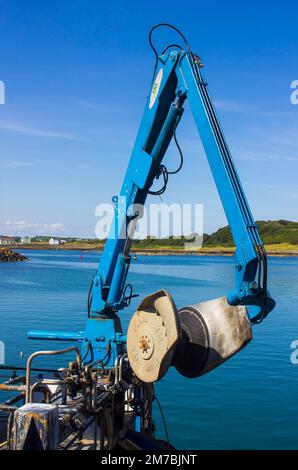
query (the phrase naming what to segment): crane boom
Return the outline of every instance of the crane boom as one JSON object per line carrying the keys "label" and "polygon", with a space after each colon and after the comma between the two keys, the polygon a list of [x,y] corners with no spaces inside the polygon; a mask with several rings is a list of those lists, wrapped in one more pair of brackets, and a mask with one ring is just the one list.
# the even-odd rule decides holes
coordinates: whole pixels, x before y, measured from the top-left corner
{"label": "crane boom", "polygon": [[[222,130],[202,71],[203,65],[199,56],[193,53],[183,35],[174,27],[185,43],[185,47],[175,45],[167,46],[159,56],[152,44],[151,35],[157,27],[170,25],[161,24],[151,29],[149,41],[156,55],[156,62],[152,83],[141,122],[120,192],[113,197],[114,217],[98,268],[90,288],[88,302],[88,320],[84,331],[77,334],[76,340],[82,342],[82,353],[86,363],[95,363],[104,359],[105,367],[112,369],[117,357],[126,351],[126,337],[122,331],[120,319],[117,313],[127,306],[134,295],[131,286],[125,284],[131,260],[130,251],[137,220],[149,194],[160,194],[165,190],[168,174],[162,162],[171,141],[184,112],[183,103],[188,100],[205,152],[231,231],[235,244],[235,286],[223,298],[187,307],[181,314],[181,329],[197,329],[203,318],[208,318],[210,325],[216,323],[219,329],[227,332],[230,328],[229,317],[234,318],[234,325],[226,339],[226,349],[218,352],[222,362],[244,346],[251,337],[250,329],[244,317],[252,324],[262,321],[274,307],[275,303],[267,289],[267,264],[266,253]],[[40,332],[29,332],[31,338],[59,339],[74,338],[74,333]],[[169,304],[168,311],[172,309],[170,297],[161,289],[160,298],[154,294],[140,305],[152,305],[156,302]],[[154,192],[151,188],[155,179],[163,175],[165,183],[161,191]],[[230,339],[239,327],[245,334],[232,349]],[[204,331],[196,341],[203,343],[210,332]],[[179,323],[173,310],[172,323]],[[182,330],[176,327],[177,341]],[[180,343],[189,349],[189,340]],[[173,339],[171,348],[176,343]]]}
{"label": "crane boom", "polygon": [[[114,197],[115,214],[110,233],[105,245],[100,264],[93,283],[92,294],[91,315],[98,315],[120,310],[125,306],[125,282],[130,262],[129,249],[131,244],[132,234],[127,228],[129,224],[138,214],[132,213],[134,205],[144,205],[154,179],[159,175],[163,158],[183,113],[183,102],[188,99],[212,173],[231,231],[236,246],[235,257],[235,288],[226,296],[230,305],[245,305],[256,308],[250,308],[251,321],[257,321],[265,317],[275,305],[267,291],[267,266],[265,250],[260,238],[258,230],[250,209],[233,160],[225,139],[202,72],[202,63],[199,57],[188,51],[166,51],[159,57],[152,88],[146,104],[143,116],[119,196]],[[263,270],[262,281],[257,282],[256,275]]]}

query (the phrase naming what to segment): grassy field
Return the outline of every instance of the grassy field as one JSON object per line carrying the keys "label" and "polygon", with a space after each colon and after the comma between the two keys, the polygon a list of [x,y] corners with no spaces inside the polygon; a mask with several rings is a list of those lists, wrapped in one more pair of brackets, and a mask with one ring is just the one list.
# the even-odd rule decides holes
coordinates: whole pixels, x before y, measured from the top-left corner
{"label": "grassy field", "polygon": [[298,245],[295,245],[287,243],[280,243],[276,244],[273,244],[265,245],[265,247],[268,253],[276,253],[280,252],[283,253],[292,253],[297,255],[298,253]]}
{"label": "grassy field", "polygon": [[[132,246],[132,252],[136,253],[153,254],[195,254],[203,256],[206,255],[221,255],[228,256],[234,253],[233,241],[229,226],[225,226],[210,235],[204,232],[203,237],[204,242],[203,247],[199,249],[194,247],[190,250],[185,250],[185,244],[190,242],[189,238],[182,237],[178,238],[172,237],[158,239],[149,237],[141,240],[134,240]],[[275,256],[298,256],[298,222],[283,220],[269,221],[257,221],[261,238],[266,248],[268,254]],[[50,237],[42,236],[31,239],[32,243],[12,246],[12,248],[18,249],[45,250],[102,250],[105,242],[94,239],[84,239],[66,238],[64,243],[57,245],[48,245]]]}
{"label": "grassy field", "polygon": [[[222,246],[206,246],[206,245],[199,249],[185,250],[183,246],[168,245],[164,244],[160,246],[156,243],[144,246],[140,243],[136,246],[132,248],[131,253],[156,254],[195,254],[203,256],[204,255],[219,255],[226,256],[233,255],[234,251],[234,247]],[[17,250],[27,249],[34,250],[83,250],[102,250],[104,246],[104,242],[91,242],[77,241],[53,246],[47,244],[49,243],[39,242],[25,245],[18,245],[11,247]],[[280,243],[274,244],[265,245],[266,250],[269,255],[280,256],[284,255],[287,256],[298,256],[298,245],[294,245],[287,243]]]}

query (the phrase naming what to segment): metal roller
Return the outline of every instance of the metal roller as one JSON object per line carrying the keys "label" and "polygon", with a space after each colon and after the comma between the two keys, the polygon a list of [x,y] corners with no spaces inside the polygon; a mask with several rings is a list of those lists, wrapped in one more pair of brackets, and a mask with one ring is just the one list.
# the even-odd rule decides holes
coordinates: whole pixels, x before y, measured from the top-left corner
{"label": "metal roller", "polygon": [[184,307],[180,309],[178,313],[182,331],[182,337],[175,349],[175,353],[173,359],[173,364],[180,373],[185,376],[193,379],[210,371],[221,364],[240,350],[252,339],[252,335],[251,324],[248,317],[246,307],[242,306],[233,306],[229,305],[225,297],[220,298]]}

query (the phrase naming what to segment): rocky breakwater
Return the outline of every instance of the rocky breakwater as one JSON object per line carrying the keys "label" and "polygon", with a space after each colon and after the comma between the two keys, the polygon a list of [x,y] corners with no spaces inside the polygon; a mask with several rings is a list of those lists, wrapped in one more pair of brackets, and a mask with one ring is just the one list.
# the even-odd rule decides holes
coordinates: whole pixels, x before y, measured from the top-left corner
{"label": "rocky breakwater", "polygon": [[27,257],[12,250],[8,248],[0,248],[0,262],[12,262],[25,261],[29,259]]}

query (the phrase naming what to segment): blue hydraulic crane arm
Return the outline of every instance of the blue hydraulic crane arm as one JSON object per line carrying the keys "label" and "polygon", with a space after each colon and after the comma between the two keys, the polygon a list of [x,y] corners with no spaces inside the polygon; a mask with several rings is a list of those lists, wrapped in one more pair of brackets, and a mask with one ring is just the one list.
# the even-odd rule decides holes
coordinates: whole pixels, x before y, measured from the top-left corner
{"label": "blue hydraulic crane arm", "polygon": [[119,310],[125,306],[127,297],[125,292],[125,282],[130,262],[129,252],[133,233],[129,238],[127,231],[128,224],[132,222],[135,216],[134,209],[135,204],[139,206],[144,204],[154,179],[158,174],[162,159],[172,138],[175,129],[183,112],[181,99],[176,99],[177,77],[175,71],[179,58],[179,54],[173,53],[170,60],[165,61],[162,71],[154,83],[150,96],[148,96],[143,116],[121,190],[118,196],[113,197],[115,210],[114,217],[102,255],[98,270],[93,280],[92,291],[91,316]]}
{"label": "blue hydraulic crane arm", "polygon": [[[208,161],[227,218],[236,247],[235,256],[235,289],[227,295],[227,300],[232,305],[253,305],[259,308],[250,309],[251,317],[260,320],[272,310],[275,304],[267,291],[267,260],[265,250],[260,238],[258,230],[250,209],[240,180],[223,133],[202,72],[202,63],[199,57],[191,53],[182,55],[177,68],[178,86],[178,94],[186,94],[195,120]],[[261,269],[263,272],[261,286]]]}
{"label": "blue hydraulic crane arm", "polygon": [[266,254],[231,156],[222,131],[203,76],[201,60],[190,51],[179,50],[164,53],[158,59],[153,83],[124,180],[119,196],[114,197],[115,213],[110,233],[104,248],[98,270],[94,278],[91,293],[90,316],[108,314],[122,309],[129,302],[131,291],[127,294],[125,284],[130,262],[129,252],[133,235],[134,220],[139,215],[135,207],[144,204],[153,182],[160,174],[160,165],[182,115],[184,100],[188,99],[228,221],[236,247],[235,258],[235,286],[233,291],[226,296],[231,305],[248,305],[251,321],[257,322],[263,319],[274,306],[274,302],[267,291],[267,269]]}

